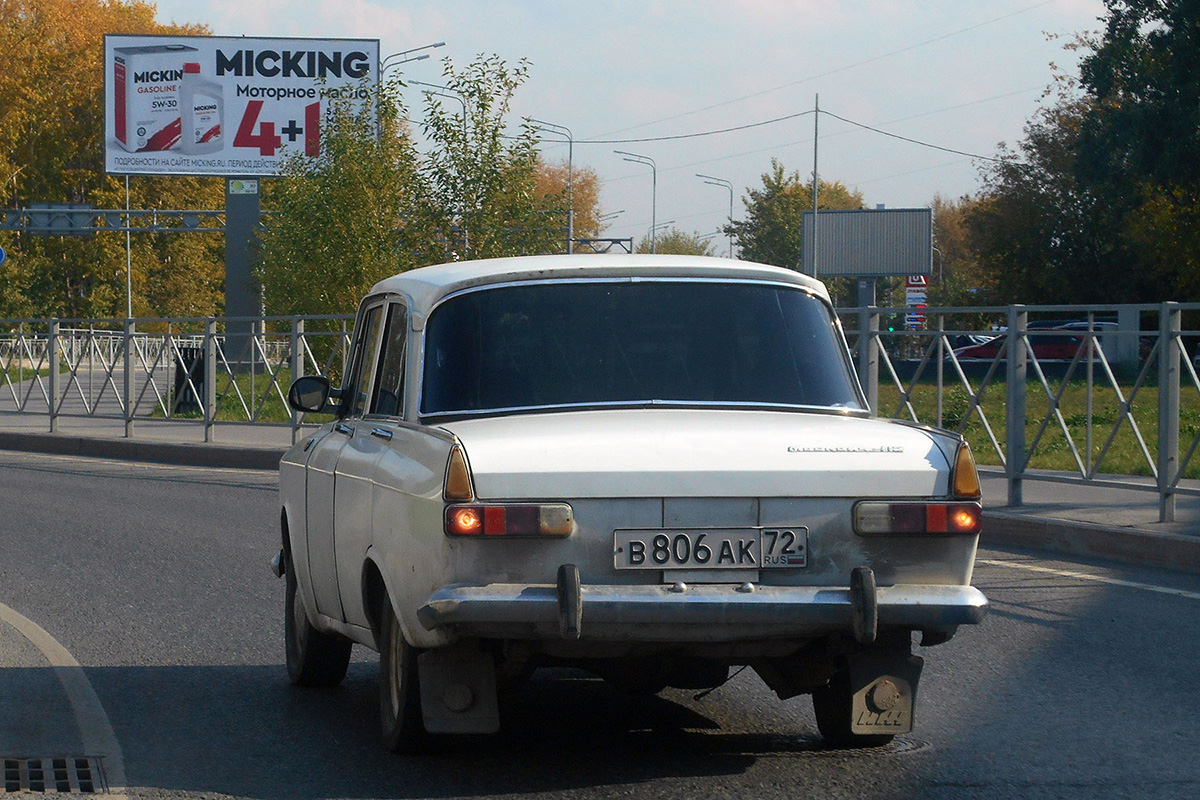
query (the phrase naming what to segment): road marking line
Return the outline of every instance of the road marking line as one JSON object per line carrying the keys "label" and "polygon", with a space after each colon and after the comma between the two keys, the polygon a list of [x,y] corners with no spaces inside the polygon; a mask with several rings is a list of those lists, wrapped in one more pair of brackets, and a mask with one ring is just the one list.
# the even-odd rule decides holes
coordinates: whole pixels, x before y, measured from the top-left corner
{"label": "road marking line", "polygon": [[1082,572],[1056,569],[1047,567],[1001,560],[983,559],[976,559],[976,563],[991,566],[998,566],[1060,576],[1092,581],[1117,586],[1132,588],[1191,599],[1200,600],[1200,592],[1165,587],[1113,578]]}
{"label": "road marking line", "polygon": [[107,795],[117,800],[125,799],[126,780],[122,751],[109,719],[95,691],[78,661],[56,640],[46,631],[34,622],[5,604],[0,603],[0,619],[13,627],[38,649],[51,665],[66,692],[78,725],[86,755],[102,757],[109,790]]}

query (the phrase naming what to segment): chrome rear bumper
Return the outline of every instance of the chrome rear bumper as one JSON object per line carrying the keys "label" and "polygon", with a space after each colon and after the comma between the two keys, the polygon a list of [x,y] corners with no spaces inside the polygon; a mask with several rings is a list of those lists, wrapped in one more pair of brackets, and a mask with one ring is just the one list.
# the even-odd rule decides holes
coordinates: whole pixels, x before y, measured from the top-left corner
{"label": "chrome rear bumper", "polygon": [[[853,630],[854,612],[849,587],[788,587],[755,585],[751,592],[732,585],[692,585],[681,591],[669,585],[630,586],[618,585],[582,585],[580,597],[582,608],[581,638],[589,641],[724,642],[770,638],[806,637]],[[558,588],[552,584],[451,585],[435,591],[418,611],[418,618],[429,631],[447,625],[461,635],[496,638],[547,639],[560,637]],[[973,586],[899,585],[877,588],[878,626],[939,631],[981,622],[988,610],[988,599]]]}

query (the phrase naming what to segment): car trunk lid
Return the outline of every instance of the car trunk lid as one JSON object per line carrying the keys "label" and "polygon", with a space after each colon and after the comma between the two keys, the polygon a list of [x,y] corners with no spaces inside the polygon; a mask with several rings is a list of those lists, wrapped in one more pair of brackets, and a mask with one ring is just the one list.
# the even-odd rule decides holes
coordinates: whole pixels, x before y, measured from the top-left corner
{"label": "car trunk lid", "polygon": [[624,409],[520,415],[454,421],[442,426],[457,436],[466,449],[478,496],[482,499],[640,497],[825,497],[936,496],[947,492],[948,461],[928,432],[898,423],[838,414],[773,411],[679,409]]}

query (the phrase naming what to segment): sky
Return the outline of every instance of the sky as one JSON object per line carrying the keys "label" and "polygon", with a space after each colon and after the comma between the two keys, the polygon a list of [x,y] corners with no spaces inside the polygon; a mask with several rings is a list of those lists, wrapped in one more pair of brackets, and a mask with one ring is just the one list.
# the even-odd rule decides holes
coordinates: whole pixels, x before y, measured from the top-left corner
{"label": "sky", "polygon": [[[403,64],[404,77],[438,84],[443,57],[462,67],[479,54],[495,54],[511,64],[528,58],[531,74],[514,99],[514,113],[568,127],[574,139],[574,164],[593,168],[602,180],[602,209],[616,214],[603,236],[642,238],[654,220],[691,233],[717,232],[729,217],[730,191],[705,183],[696,172],[731,182],[735,192],[733,218],[743,219],[746,189],[758,187],[773,158],[808,179],[814,167],[813,114],[715,135],[618,143],[587,143],[592,140],[670,137],[751,125],[812,110],[818,94],[822,112],[961,153],[994,157],[999,142],[1018,143],[1024,126],[1042,103],[1056,71],[1076,76],[1078,55],[1063,48],[1077,33],[1101,29],[1102,0],[691,0],[638,0],[538,2],[534,0],[162,0],[157,4],[160,22],[203,23],[217,36],[332,37],[379,39],[381,56],[444,41],[427,59]],[[870,132],[822,113],[817,144],[819,177],[861,191],[868,207],[927,208],[936,194],[951,198],[980,191],[980,160]],[[653,193],[651,167],[624,161],[615,148],[651,158],[656,164],[657,192]],[[568,147],[559,138],[546,137],[544,156],[565,161]],[[419,86],[405,95],[409,108],[420,108]],[[712,238],[718,254],[725,254],[728,240],[722,235]]]}

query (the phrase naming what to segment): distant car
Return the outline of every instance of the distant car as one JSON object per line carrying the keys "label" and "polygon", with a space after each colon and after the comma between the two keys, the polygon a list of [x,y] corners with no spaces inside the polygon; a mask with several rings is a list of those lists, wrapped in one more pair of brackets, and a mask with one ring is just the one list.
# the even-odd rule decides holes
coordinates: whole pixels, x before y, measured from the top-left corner
{"label": "distant car", "polygon": [[825,286],[794,271],[721,259],[642,255],[537,257],[458,263],[415,270],[377,283],[358,310],[351,361],[339,390],[319,375],[297,379],[288,394],[293,409],[337,415],[284,454],[280,476],[282,543],[273,568],[287,578],[285,630],[288,675],[298,685],[328,686],[343,680],[353,641],[381,652],[380,711],[384,743],[392,750],[417,750],[428,734],[493,732],[499,727],[498,691],[540,666],[578,666],[636,692],[718,687],[736,665],[750,665],[782,699],[811,693],[821,735],[846,746],[876,745],[910,729],[922,659],[912,654],[914,632],[924,648],[947,641],[960,625],[981,622],[988,602],[970,583],[981,521],[979,478],[964,439],[945,431],[870,416]]}
{"label": "distant car", "polygon": [[[1085,345],[1090,324],[1086,321],[1056,321],[1052,322],[1030,322],[1028,335],[1033,356],[1039,361],[1071,361]],[[960,360],[995,360],[998,354],[1001,361],[1006,360],[1007,336],[1001,335],[977,344],[953,349],[955,357]],[[1103,334],[1119,330],[1118,323],[1109,321],[1096,321],[1091,324],[1095,341],[1103,345]],[[1139,358],[1146,358],[1153,343],[1149,337],[1139,336]]]}

